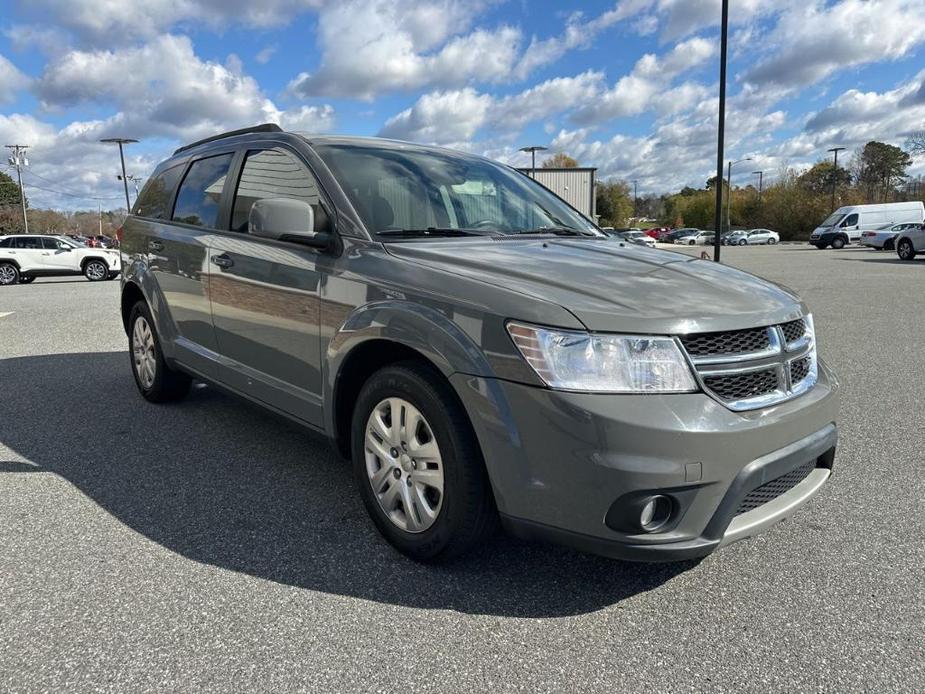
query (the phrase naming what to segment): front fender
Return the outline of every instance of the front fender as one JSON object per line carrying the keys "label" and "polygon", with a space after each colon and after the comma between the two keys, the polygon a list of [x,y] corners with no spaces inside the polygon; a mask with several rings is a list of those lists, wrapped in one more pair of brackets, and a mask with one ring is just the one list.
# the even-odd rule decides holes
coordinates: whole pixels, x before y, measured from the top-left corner
{"label": "front fender", "polygon": [[371,340],[382,339],[407,347],[423,355],[447,378],[456,373],[487,377],[493,376],[494,372],[484,353],[471,336],[445,314],[426,305],[399,300],[386,300],[358,307],[347,318],[329,341],[324,362],[324,397],[327,431],[334,431],[334,399],[343,365],[354,349]]}
{"label": "front fender", "polygon": [[[174,359],[174,346],[177,333],[175,326],[170,314],[167,302],[158,284],[152,276],[144,259],[138,257],[132,258],[130,262],[126,263],[124,253],[121,280],[122,296],[124,296],[129,285],[133,285],[140,291],[150,310],[155,323],[155,329],[160,337],[161,348],[168,360]],[[125,328],[128,333],[128,326],[126,321]],[[123,318],[127,321],[127,315]]]}

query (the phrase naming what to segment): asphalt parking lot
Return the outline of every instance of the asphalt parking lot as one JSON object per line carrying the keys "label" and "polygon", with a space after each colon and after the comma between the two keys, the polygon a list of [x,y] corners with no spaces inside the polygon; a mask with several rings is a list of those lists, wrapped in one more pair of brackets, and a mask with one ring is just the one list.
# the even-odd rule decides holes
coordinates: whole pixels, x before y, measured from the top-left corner
{"label": "asphalt parking lot", "polygon": [[399,556],[377,537],[355,493],[348,467],[318,438],[210,388],[200,386],[179,406],[145,404],[134,388],[118,311],[119,283],[52,279],[0,290],[0,691],[23,691],[474,691],[568,692],[573,691],[920,691],[925,677],[925,435],[925,259],[902,265],[893,254],[851,248],[824,252],[801,246],[723,248],[723,260],[799,291],[814,312],[821,355],[836,369],[842,384],[841,440],[833,480],[809,508],[759,538],[733,545],[697,564],[639,566],[499,537],[476,555],[448,567],[420,566]]}

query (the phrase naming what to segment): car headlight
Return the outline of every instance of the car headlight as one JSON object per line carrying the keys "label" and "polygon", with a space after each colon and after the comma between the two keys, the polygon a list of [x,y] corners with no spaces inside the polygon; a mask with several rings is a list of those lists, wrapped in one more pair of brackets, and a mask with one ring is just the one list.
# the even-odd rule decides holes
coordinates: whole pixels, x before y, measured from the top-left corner
{"label": "car headlight", "polygon": [[659,336],[619,335],[560,330],[509,322],[507,329],[514,343],[526,361],[550,388],[565,390],[616,393],[672,393],[695,392],[698,388],[690,369],[676,342],[672,338]]}

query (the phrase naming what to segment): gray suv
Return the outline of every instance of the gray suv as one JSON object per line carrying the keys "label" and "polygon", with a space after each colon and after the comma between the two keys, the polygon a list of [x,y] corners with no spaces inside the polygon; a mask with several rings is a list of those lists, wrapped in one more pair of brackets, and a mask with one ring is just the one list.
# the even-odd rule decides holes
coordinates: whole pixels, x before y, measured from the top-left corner
{"label": "gray suv", "polygon": [[836,447],[837,384],[817,355],[812,317],[792,291],[731,268],[678,254],[614,242],[574,209],[524,174],[478,156],[402,142],[344,137],[302,137],[269,125],[228,133],[180,148],[155,170],[124,225],[121,309],[137,387],[146,400],[159,403],[183,398],[193,377],[214,384],[328,436],[352,464],[360,494],[377,529],[399,550],[422,561],[459,555],[485,539],[498,523],[522,537],[546,539],[617,558],[637,560],[681,560],[704,556],[723,545],[754,535],[795,512],[828,481]]}

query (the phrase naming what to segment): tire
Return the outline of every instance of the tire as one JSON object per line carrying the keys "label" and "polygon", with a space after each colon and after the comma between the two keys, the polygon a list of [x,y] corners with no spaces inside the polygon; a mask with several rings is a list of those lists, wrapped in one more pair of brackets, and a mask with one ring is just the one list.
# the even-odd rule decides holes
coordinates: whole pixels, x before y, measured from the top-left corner
{"label": "tire", "polygon": [[745,239],[741,239],[738,241],[738,245],[743,246],[747,245],[747,240]]}
{"label": "tire", "polygon": [[159,340],[149,308],[144,301],[138,301],[131,310],[129,321],[129,356],[134,379],[140,393],[146,400],[156,403],[164,403],[181,399],[188,393],[192,379],[184,373],[170,368],[164,359]]}
{"label": "tire", "polygon": [[689,245],[693,246],[696,245],[696,241],[695,240],[691,240],[690,242],[689,240]]}
{"label": "tire", "polygon": [[912,261],[916,256],[916,252],[912,243],[909,239],[902,239],[897,246],[897,254],[900,259],[904,261]]}
{"label": "tire", "polygon": [[[368,513],[382,536],[400,552],[418,561],[440,561],[463,555],[485,540],[497,527],[498,519],[482,455],[467,415],[449,385],[438,371],[417,362],[402,362],[375,372],[364,385],[356,401],[351,425],[352,461],[355,478]],[[393,430],[391,412],[414,416],[415,408],[423,418],[415,432]],[[410,456],[432,444],[436,453],[419,468],[420,458]],[[422,472],[435,482],[440,472],[440,492],[414,476]],[[407,515],[405,499],[409,499],[412,510]]]}
{"label": "tire", "polygon": [[772,237],[771,239],[770,237],[767,243],[769,245],[775,245],[777,244],[777,240]]}
{"label": "tire", "polygon": [[842,249],[846,245],[844,239],[840,237],[836,237],[831,243],[832,248],[836,250]]}
{"label": "tire", "polygon": [[0,263],[0,286],[12,286],[18,284],[20,281],[20,276],[18,268],[11,263]]}
{"label": "tire", "polygon": [[84,264],[83,271],[84,276],[90,281],[102,281],[108,278],[109,273],[109,269],[103,261],[95,259],[91,259]]}
{"label": "tire", "polygon": [[812,244],[819,250],[823,250],[827,248],[828,246],[828,244]]}
{"label": "tire", "polygon": [[882,250],[888,251],[892,251],[895,250],[894,245],[894,240],[892,239],[888,239],[890,240],[885,241],[883,247],[882,245]]}
{"label": "tire", "polygon": [[19,284],[28,284],[33,282],[36,278],[35,276],[26,276],[20,275],[19,280]]}

